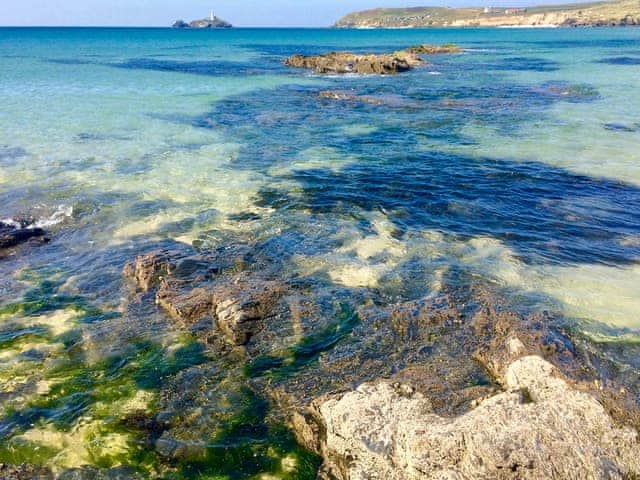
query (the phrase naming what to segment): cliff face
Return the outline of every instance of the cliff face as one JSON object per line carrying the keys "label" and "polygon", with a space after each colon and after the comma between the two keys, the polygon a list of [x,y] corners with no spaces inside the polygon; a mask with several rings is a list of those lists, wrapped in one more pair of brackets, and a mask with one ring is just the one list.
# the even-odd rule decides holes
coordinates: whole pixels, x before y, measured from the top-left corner
{"label": "cliff face", "polygon": [[470,8],[456,9],[441,7],[426,7],[386,9],[378,9],[352,13],[339,20],[334,26],[341,28],[400,28],[423,27],[462,27],[485,26],[489,27],[546,26],[601,26],[640,25],[640,0],[618,0],[610,2],[605,2],[543,6],[524,8]]}

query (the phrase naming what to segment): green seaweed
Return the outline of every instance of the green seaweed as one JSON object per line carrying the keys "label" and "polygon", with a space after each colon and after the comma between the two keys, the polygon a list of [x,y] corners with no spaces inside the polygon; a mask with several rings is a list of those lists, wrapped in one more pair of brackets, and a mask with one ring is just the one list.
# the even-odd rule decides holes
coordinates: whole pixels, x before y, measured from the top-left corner
{"label": "green seaweed", "polygon": [[[140,390],[159,391],[171,377],[184,370],[211,361],[202,345],[189,336],[174,350],[168,350],[159,344],[145,339],[131,340],[123,351],[96,362],[88,361],[83,343],[83,327],[74,328],[53,336],[50,327],[37,324],[37,317],[28,328],[12,321],[0,334],[0,347],[13,346],[36,339],[64,346],[63,352],[53,359],[37,377],[49,382],[48,394],[27,399],[17,407],[8,407],[0,421],[0,462],[48,465],[61,451],[23,438],[18,435],[36,427],[73,435],[80,417],[96,423],[85,440],[90,463],[97,468],[108,468],[119,465],[130,466],[146,477],[174,480],[202,478],[231,480],[256,478],[265,473],[284,479],[314,479],[321,459],[299,447],[289,429],[266,422],[269,404],[246,386],[241,387],[239,396],[230,413],[221,420],[221,425],[206,442],[201,454],[187,458],[167,460],[156,449],[155,442],[165,427],[155,422],[153,409],[138,415],[148,416],[148,421],[137,425],[124,422],[119,413],[110,406],[117,402],[133,398]],[[58,280],[42,281],[35,275],[36,286],[25,294],[23,300],[0,307],[0,315],[35,317],[51,312],[68,309],[78,313],[73,320],[80,325],[98,322],[120,315],[116,312],[103,312],[77,296],[59,293],[62,282]],[[262,370],[277,374],[289,374],[317,359],[319,355],[349,333],[357,321],[357,315],[344,304],[336,321],[321,332],[308,336],[292,349],[288,358],[274,358],[274,367]],[[126,435],[126,451],[109,452],[100,447],[102,439],[112,434]]]}
{"label": "green seaweed", "polygon": [[25,342],[40,339],[47,338],[49,330],[46,326],[36,326],[38,325],[24,328],[19,327],[16,329],[9,329],[0,331],[0,349],[14,348]]}
{"label": "green seaweed", "polygon": [[162,349],[148,342],[141,342],[138,344],[141,349],[142,354],[138,361],[139,365],[133,374],[133,378],[137,386],[144,389],[158,389],[168,377],[172,376],[187,368],[205,363],[208,359],[204,352],[203,346],[199,343],[192,341],[179,348],[168,357]]}
{"label": "green seaweed", "polygon": [[0,317],[17,315],[28,316],[35,316],[59,310],[72,309],[78,312],[78,320],[82,323],[90,323],[120,316],[119,312],[105,312],[89,304],[83,297],[59,292],[60,287],[66,282],[62,279],[42,279],[23,273],[22,277],[27,278],[36,285],[26,292],[20,301],[8,303],[0,308]]}
{"label": "green seaweed", "polygon": [[18,465],[23,464],[40,465],[44,465],[59,452],[55,449],[40,445],[34,442],[19,438],[13,439],[6,442],[0,442],[0,462]]}
{"label": "green seaweed", "polygon": [[245,374],[250,378],[267,375],[275,379],[286,377],[294,374],[301,370],[311,363],[317,360],[322,353],[331,349],[352,331],[359,322],[359,315],[350,305],[342,303],[336,320],[318,332],[307,335],[291,348],[270,354],[259,356],[245,367]]}
{"label": "green seaweed", "polygon": [[[315,479],[320,463],[320,458],[298,445],[290,431],[284,425],[267,423],[266,419],[269,407],[267,402],[245,386],[242,403],[237,414],[223,425],[222,429],[211,439],[202,455],[196,459],[185,459],[174,463],[172,471],[162,478],[166,480],[182,480],[208,478],[222,478],[233,480],[256,478],[262,474],[271,474],[283,479],[300,480]],[[285,457],[295,460],[295,465],[288,470],[282,466]]]}
{"label": "green seaweed", "polygon": [[51,424],[60,431],[69,431],[81,415],[85,415],[92,406],[98,402],[110,403],[119,400],[133,397],[139,389],[157,389],[168,376],[173,375],[186,368],[206,360],[200,345],[194,342],[187,344],[169,355],[159,346],[147,341],[141,341],[133,344],[133,352],[127,355],[114,355],[94,365],[87,365],[73,355],[45,373],[44,378],[54,382],[50,390],[45,397],[36,399],[18,411],[9,411],[2,421],[7,435],[26,430],[36,423],[43,421]]}

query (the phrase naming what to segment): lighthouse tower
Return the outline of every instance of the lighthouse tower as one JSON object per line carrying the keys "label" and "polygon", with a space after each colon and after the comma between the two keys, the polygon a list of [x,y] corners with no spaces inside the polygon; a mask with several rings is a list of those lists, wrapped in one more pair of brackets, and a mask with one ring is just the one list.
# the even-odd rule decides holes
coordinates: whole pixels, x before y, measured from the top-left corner
{"label": "lighthouse tower", "polygon": [[214,13],[212,9],[210,12],[210,20],[212,23],[215,19]]}

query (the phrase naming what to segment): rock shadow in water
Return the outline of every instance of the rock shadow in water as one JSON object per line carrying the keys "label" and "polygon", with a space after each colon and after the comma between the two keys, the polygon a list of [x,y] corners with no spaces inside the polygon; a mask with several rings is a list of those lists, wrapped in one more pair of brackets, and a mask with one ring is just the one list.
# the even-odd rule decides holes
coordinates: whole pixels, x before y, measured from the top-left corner
{"label": "rock shadow in water", "polygon": [[634,264],[640,257],[640,246],[623,240],[640,235],[640,189],[624,183],[574,174],[562,169],[541,163],[465,157],[443,152],[429,152],[406,157],[391,156],[383,160],[346,165],[338,171],[323,168],[299,169],[279,180],[293,181],[301,189],[295,193],[266,187],[260,194],[259,204],[284,209],[303,209],[316,214],[342,215],[359,211],[382,211],[399,229],[436,230],[461,238],[492,237],[497,239],[515,251],[524,262],[559,264],[600,263],[610,265]]}
{"label": "rock shadow in water", "polygon": [[619,56],[621,57],[610,57],[602,59],[597,63],[602,63],[612,65],[627,66],[631,66],[640,65],[640,57]]}
{"label": "rock shadow in water", "polygon": [[500,60],[494,64],[488,64],[487,67],[493,70],[516,71],[553,72],[559,70],[559,63],[542,58],[526,57],[509,57]]}

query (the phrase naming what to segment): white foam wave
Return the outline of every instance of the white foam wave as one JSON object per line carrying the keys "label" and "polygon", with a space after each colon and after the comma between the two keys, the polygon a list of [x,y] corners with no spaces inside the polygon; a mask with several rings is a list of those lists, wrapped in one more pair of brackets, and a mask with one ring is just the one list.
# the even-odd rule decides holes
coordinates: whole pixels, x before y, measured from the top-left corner
{"label": "white foam wave", "polygon": [[48,217],[37,220],[30,228],[45,228],[57,225],[61,223],[66,219],[71,217],[73,213],[73,207],[71,206],[62,204],[58,206],[54,213]]}

